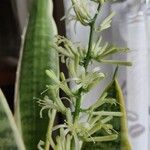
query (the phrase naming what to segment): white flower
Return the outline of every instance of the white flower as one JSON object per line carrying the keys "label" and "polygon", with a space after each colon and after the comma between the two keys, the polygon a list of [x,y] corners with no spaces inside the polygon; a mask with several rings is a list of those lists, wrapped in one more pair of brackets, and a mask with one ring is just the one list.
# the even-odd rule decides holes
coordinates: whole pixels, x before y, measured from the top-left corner
{"label": "white flower", "polygon": [[88,6],[87,0],[72,0],[73,7],[76,14],[76,19],[75,17],[76,20],[82,22],[80,23],[86,26],[89,25],[92,20],[92,17],[90,12]]}

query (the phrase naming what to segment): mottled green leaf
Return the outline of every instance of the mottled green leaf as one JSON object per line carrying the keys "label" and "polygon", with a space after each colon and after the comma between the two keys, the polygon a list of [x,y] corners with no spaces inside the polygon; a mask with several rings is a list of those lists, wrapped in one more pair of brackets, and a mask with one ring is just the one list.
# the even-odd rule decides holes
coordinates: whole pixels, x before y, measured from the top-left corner
{"label": "mottled green leaf", "polygon": [[18,130],[15,123],[14,118],[9,107],[5,98],[1,90],[0,91],[0,150],[25,150],[25,148],[20,135],[19,134]]}
{"label": "mottled green leaf", "polygon": [[[112,117],[114,118],[110,120],[110,124],[112,124],[114,129],[118,132],[118,136],[117,140],[104,142],[99,142],[93,143],[95,142],[84,143],[83,146],[82,150],[131,150],[131,146],[128,137],[127,123],[126,120],[127,120],[126,115],[125,106],[123,97],[121,89],[119,84],[117,80],[118,79],[114,79],[112,83],[107,87],[102,95],[102,98],[107,92],[107,98],[113,98],[117,100],[118,105],[111,105],[106,103],[106,104],[100,106],[97,110],[114,111],[118,111],[122,112],[123,116],[121,117]],[[106,133],[101,131],[97,133],[96,132],[95,136],[105,136]]]}
{"label": "mottled green leaf", "polygon": [[[45,141],[46,132],[49,119],[46,112],[41,120],[40,116],[40,108],[37,103],[37,101],[32,97],[42,98],[41,92],[45,90],[47,85],[53,84],[53,82],[45,73],[45,69],[52,70],[57,76],[59,72],[58,54],[55,49],[51,48],[49,45],[54,42],[54,37],[57,33],[57,29],[52,15],[53,8],[52,4],[52,0],[33,0],[32,7],[29,18],[27,28],[23,42],[20,58],[17,75],[16,92],[15,100],[16,102],[15,107],[16,105],[16,110],[15,114],[18,126],[23,137],[25,145],[28,150],[33,150],[37,149],[37,146],[40,140]],[[49,95],[51,99],[51,94],[49,94]]]}

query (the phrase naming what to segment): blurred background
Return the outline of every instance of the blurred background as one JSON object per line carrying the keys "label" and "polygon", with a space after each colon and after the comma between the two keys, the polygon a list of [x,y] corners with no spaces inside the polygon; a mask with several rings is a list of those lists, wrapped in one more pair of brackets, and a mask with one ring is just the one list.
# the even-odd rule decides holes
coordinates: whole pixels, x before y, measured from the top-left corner
{"label": "blurred background", "polygon": [[[121,59],[126,59],[133,62],[133,66],[129,68],[120,68],[119,73],[119,79],[124,93],[127,110],[129,132],[132,144],[133,150],[150,150],[150,146],[149,142],[150,136],[150,67],[150,41],[149,43],[150,35],[150,6],[148,1],[140,0],[121,0],[114,3],[107,3],[103,8],[103,14],[99,16],[99,20],[107,16],[111,11],[115,11],[117,15],[113,18],[112,27],[103,33],[104,39],[109,42],[122,47],[130,47],[130,52],[125,55],[114,56],[114,58]],[[3,91],[13,112],[13,104],[15,77],[21,42],[21,36],[24,28],[26,24],[31,4],[31,0],[1,0],[0,3],[0,87]],[[54,4],[54,17],[57,24],[58,30],[60,35],[66,35],[70,38],[75,42],[81,42],[84,46],[88,39],[89,28],[84,28],[79,24],[77,24],[76,29],[76,34],[74,31],[74,22],[69,23],[61,22],[60,23],[60,19],[65,13],[71,5],[69,0],[53,0]],[[93,94],[95,99],[106,85],[108,84],[109,78],[106,79],[101,85],[96,88],[88,95],[88,99],[84,105],[86,107],[93,102]],[[114,70],[113,66],[101,66],[101,70],[111,75]],[[65,67],[61,65],[61,69],[66,71]],[[100,64],[94,64],[97,66]]]}

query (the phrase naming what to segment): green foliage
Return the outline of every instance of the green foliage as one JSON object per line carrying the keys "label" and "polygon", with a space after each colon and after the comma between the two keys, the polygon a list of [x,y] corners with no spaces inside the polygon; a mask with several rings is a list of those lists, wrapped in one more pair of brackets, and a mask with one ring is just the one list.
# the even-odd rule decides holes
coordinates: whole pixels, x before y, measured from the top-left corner
{"label": "green foliage", "polygon": [[[36,99],[33,99],[33,97],[42,97],[41,93],[45,88],[45,84],[53,84],[51,79],[45,75],[45,70],[50,69],[54,71],[57,77],[59,73],[59,68],[58,55],[56,51],[52,48],[48,46],[48,42],[53,42],[54,37],[57,33],[56,25],[55,25],[52,14],[53,8],[52,4],[52,0],[33,0],[32,7],[29,18],[27,26],[27,30],[24,37],[23,42],[21,54],[18,71],[16,90],[16,110],[15,114],[17,122],[18,127],[21,133],[27,149],[30,150],[36,149],[37,146],[40,140],[45,140],[46,136],[47,126],[48,126],[49,118],[45,117],[42,119],[39,118],[39,114],[40,108],[37,103]],[[50,97],[51,97],[51,93],[48,93]]]}

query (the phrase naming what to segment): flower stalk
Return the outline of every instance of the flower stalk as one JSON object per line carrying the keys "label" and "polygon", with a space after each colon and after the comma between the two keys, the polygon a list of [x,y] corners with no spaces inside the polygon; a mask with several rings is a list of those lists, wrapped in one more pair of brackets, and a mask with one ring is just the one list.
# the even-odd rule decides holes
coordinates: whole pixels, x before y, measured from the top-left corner
{"label": "flower stalk", "polygon": [[[102,21],[98,27],[96,25],[97,17],[101,10],[101,8],[106,1],[104,0],[87,0],[86,2],[81,0],[71,0],[75,16],[73,18],[84,26],[90,27],[89,40],[86,48],[74,43],[70,40],[64,37],[57,35],[54,43],[50,43],[50,47],[54,48],[60,55],[61,62],[66,64],[71,77],[67,79],[63,73],[60,73],[60,81],[52,70],[46,70],[46,73],[51,80],[53,80],[54,85],[48,85],[48,90],[53,91],[53,99],[45,98],[42,100],[38,100],[41,107],[41,113],[47,108],[50,119],[46,137],[45,148],[44,150],[48,150],[51,146],[55,150],[79,150],[83,149],[85,143],[91,142],[95,143],[100,142],[113,141],[117,139],[119,133],[114,127],[112,123],[114,119],[123,117],[124,115],[120,110],[120,105],[115,96],[114,98],[108,91],[103,91],[95,103],[85,109],[82,108],[82,103],[85,99],[85,95],[89,92],[95,87],[105,78],[105,74],[101,72],[99,68],[96,67],[89,72],[88,66],[95,61],[102,63],[110,64],[119,66],[122,65],[129,66],[132,64],[129,62],[117,60],[108,60],[107,57],[117,53],[124,52],[128,51],[128,49],[113,46],[106,42],[102,42],[103,40],[102,36],[95,41],[94,36],[96,32],[101,32],[105,30],[111,26],[112,18],[115,13],[112,13]],[[65,116],[64,122],[62,124],[54,125],[54,122],[57,112],[59,112]],[[90,11],[87,5],[89,1],[97,5],[97,9],[93,17],[90,15]],[[63,104],[63,98],[70,102],[72,110]],[[61,98],[58,95],[60,89],[68,96]],[[53,131],[57,131],[60,133],[53,139]],[[74,86],[69,88],[68,83]],[[106,109],[106,105],[109,108],[115,108],[113,109]],[[85,120],[81,119],[85,117]],[[105,133],[104,135],[101,133]]]}
{"label": "flower stalk", "polygon": [[101,8],[101,4],[99,4],[97,10],[97,12],[92,20],[93,21],[89,24],[90,26],[90,30],[89,41],[87,55],[86,54],[84,65],[85,69],[87,69],[87,67],[91,58],[90,59],[91,55],[92,45],[94,33],[95,23],[97,19],[97,17]]}

